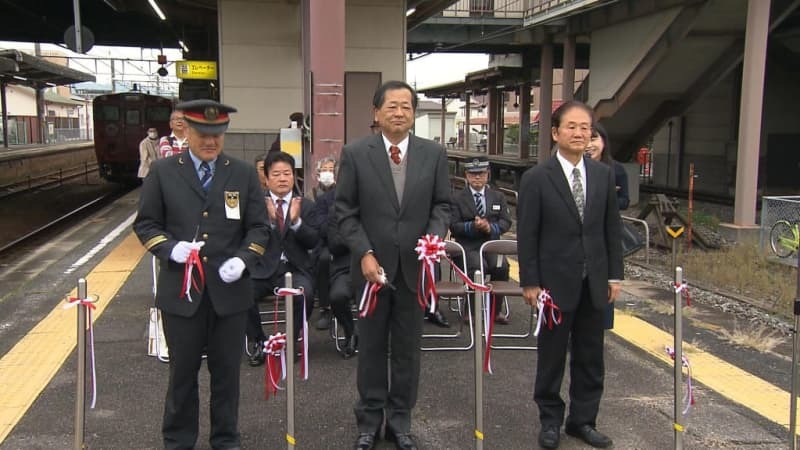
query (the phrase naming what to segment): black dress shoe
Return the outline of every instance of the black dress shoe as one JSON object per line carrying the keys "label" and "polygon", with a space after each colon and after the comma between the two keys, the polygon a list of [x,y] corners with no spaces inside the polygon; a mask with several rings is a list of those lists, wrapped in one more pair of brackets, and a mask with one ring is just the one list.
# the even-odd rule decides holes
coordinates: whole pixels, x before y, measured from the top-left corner
{"label": "black dress shoe", "polygon": [[387,427],[386,432],[386,440],[394,443],[396,449],[401,450],[418,450],[418,447],[414,438],[410,433],[396,433]]}
{"label": "black dress shoe", "polygon": [[358,342],[358,335],[351,335],[353,336],[346,337],[342,345],[341,350],[341,354],[344,359],[350,359],[356,354]]}
{"label": "black dress shoe", "polygon": [[560,427],[551,425],[549,426],[544,426],[540,432],[538,439],[539,444],[541,448],[546,449],[554,449],[558,448],[560,441]]}
{"label": "black dress shoe", "polygon": [[375,448],[376,435],[369,433],[360,433],[354,445],[354,450],[371,450]]}
{"label": "black dress shoe", "polygon": [[427,313],[427,318],[429,322],[439,327],[446,328],[450,327],[449,321],[445,317],[438,309],[433,313]]}
{"label": "black dress shoe", "polygon": [[265,361],[264,342],[260,340],[256,342],[255,348],[251,354],[249,358],[248,362],[250,366],[255,367],[262,365]]}
{"label": "black dress shoe", "polygon": [[591,446],[597,448],[606,448],[611,446],[613,442],[610,438],[599,432],[590,425],[586,424],[582,425],[568,425],[565,428],[566,434],[580,439]]}

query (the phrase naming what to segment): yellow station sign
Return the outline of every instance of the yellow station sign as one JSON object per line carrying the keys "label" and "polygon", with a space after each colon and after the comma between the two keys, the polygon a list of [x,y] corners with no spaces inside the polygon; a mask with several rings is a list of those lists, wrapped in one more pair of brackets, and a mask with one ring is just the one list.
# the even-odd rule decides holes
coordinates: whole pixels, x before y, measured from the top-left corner
{"label": "yellow station sign", "polygon": [[182,61],[176,61],[176,77],[183,79],[197,79],[212,80],[217,79],[217,61],[206,61],[184,60]]}

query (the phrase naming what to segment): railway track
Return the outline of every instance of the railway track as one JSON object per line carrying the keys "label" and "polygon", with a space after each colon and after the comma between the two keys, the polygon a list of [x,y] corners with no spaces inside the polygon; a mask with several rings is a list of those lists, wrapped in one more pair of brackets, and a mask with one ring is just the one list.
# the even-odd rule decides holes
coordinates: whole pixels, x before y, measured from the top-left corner
{"label": "railway track", "polygon": [[47,204],[46,199],[40,198],[48,194],[33,195],[29,198],[12,199],[23,205],[17,208],[18,214],[12,216],[16,226],[12,232],[5,233],[4,239],[0,240],[0,255],[5,255],[27,243],[35,242],[38,238],[87,216],[112,202],[132,190],[130,186],[112,185],[90,195],[82,195],[82,199],[69,207],[56,209]]}

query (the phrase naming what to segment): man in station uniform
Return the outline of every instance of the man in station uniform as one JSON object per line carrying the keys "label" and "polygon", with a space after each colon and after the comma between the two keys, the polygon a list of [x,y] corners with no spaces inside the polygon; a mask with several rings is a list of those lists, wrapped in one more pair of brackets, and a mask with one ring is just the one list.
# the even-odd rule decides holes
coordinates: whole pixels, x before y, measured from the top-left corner
{"label": "man in station uniform", "polygon": [[177,108],[171,112],[169,125],[171,130],[170,135],[161,137],[158,144],[162,159],[180,153],[188,149],[189,144],[187,138],[186,121],[184,116],[184,112]]}
{"label": "man in station uniform", "polygon": [[549,290],[552,300],[562,313],[561,323],[543,327],[538,338],[538,354],[534,398],[538,407],[541,426],[538,443],[542,448],[556,449],[560,441],[560,427],[564,421],[565,403],[560,395],[568,348],[570,353],[570,402],[565,429],[567,434],[576,437],[597,448],[612,446],[612,440],[596,430],[596,421],[603,389],[604,372],[603,353],[605,313],[608,303],[613,302],[619,294],[623,270],[621,243],[621,223],[617,205],[614,172],[608,165],[584,157],[585,149],[591,139],[593,116],[592,109],[577,100],[563,103],[553,114],[551,132],[557,147],[556,154],[545,162],[527,170],[522,178],[518,206],[518,241],[520,280],[525,301],[534,306],[543,289]]}
{"label": "man in station uniform", "polygon": [[[374,315],[359,320],[359,345],[357,383],[359,396],[355,411],[359,434],[354,449],[372,449],[386,416],[386,437],[399,449],[416,449],[417,445],[411,435],[411,412],[416,402],[420,365],[420,342],[423,318],[416,297],[419,265],[415,248],[418,239],[427,233],[444,237],[449,223],[450,190],[446,153],[440,145],[410,134],[417,104],[416,93],[408,84],[400,81],[388,81],[378,88],[373,98],[374,118],[382,131],[348,145],[343,149],[335,200],[339,229],[351,251],[351,272],[353,288],[360,293],[366,282],[381,283],[381,269],[394,288],[386,287],[379,290]],[[386,366],[390,354],[392,364]]]}
{"label": "man in station uniform", "polygon": [[[165,335],[170,351],[170,373],[162,426],[165,449],[190,449],[195,447],[199,425],[198,373],[205,348],[210,376],[210,444],[213,449],[239,449],[241,444],[238,429],[239,381],[247,311],[253,305],[251,281],[245,269],[263,254],[268,240],[264,195],[252,166],[222,153],[225,131],[234,108],[209,100],[193,100],[178,105],[188,124],[189,151],[154,162],[143,186],[134,230],[144,246],[161,260],[156,302],[163,315]],[[198,264],[191,272],[198,284],[187,283],[184,274],[196,255]],[[201,265],[204,277],[198,273]]]}
{"label": "man in station uniform", "polygon": [[[472,274],[481,268],[481,264],[479,251],[482,244],[489,240],[496,240],[511,227],[511,215],[504,195],[488,186],[490,164],[487,157],[482,156],[465,163],[464,167],[467,184],[464,189],[454,195],[451,207],[451,217],[450,228],[453,238],[464,247],[466,255],[468,274]],[[493,281],[508,281],[509,267],[506,258],[499,255],[486,255],[484,266]],[[495,323],[507,324],[508,320],[500,311],[502,305],[498,302],[495,306]]]}

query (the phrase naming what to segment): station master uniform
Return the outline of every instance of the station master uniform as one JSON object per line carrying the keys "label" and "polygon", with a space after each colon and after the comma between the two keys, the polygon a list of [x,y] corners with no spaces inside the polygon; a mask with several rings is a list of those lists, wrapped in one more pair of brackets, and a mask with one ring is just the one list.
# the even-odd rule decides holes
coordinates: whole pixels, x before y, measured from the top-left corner
{"label": "station master uniform", "polygon": [[[252,166],[222,153],[222,137],[229,123],[228,114],[236,109],[210,100],[194,100],[179,104],[191,129],[189,133],[190,148],[187,152],[154,162],[143,186],[134,230],[146,249],[161,260],[156,302],[163,314],[166,339],[170,350],[170,373],[162,427],[164,446],[168,449],[189,449],[195,447],[199,425],[198,373],[205,349],[210,377],[210,444],[213,449],[240,449],[238,426],[239,382],[247,311],[252,305],[251,282],[246,268],[264,253],[268,238],[263,192]],[[193,249],[198,249],[206,281],[190,291],[191,301],[183,293],[185,262]]]}

